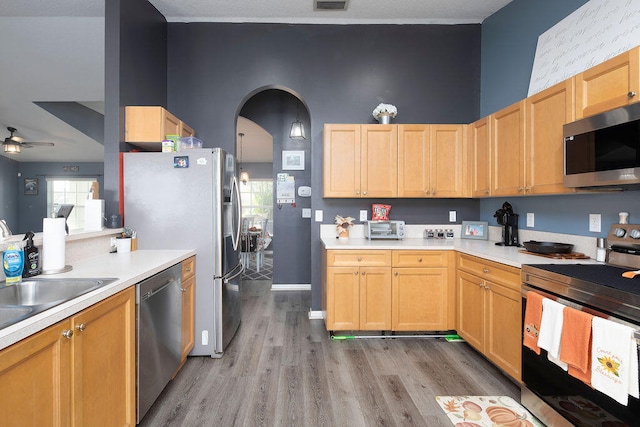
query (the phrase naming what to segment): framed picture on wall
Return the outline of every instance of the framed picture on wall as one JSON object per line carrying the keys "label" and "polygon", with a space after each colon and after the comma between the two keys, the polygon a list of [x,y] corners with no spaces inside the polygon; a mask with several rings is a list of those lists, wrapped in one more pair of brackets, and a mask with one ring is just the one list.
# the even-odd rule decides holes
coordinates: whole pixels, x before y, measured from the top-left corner
{"label": "framed picture on wall", "polygon": [[36,178],[25,178],[24,181],[24,194],[27,195],[38,195],[38,179]]}
{"label": "framed picture on wall", "polygon": [[305,160],[304,151],[282,151],[282,170],[305,170]]}
{"label": "framed picture on wall", "polygon": [[463,221],[462,223],[461,238],[468,239],[473,239],[488,240],[488,223],[480,221]]}

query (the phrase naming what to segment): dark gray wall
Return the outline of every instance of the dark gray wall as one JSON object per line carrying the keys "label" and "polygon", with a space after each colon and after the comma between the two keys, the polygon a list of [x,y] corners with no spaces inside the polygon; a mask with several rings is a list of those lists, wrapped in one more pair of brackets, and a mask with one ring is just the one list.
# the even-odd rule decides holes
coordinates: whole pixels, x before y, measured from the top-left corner
{"label": "dark gray wall", "polygon": [[18,205],[17,201],[18,189],[18,170],[19,162],[0,155],[0,218],[5,220],[12,232],[17,232],[18,222]]}
{"label": "dark gray wall", "polygon": [[[533,2],[529,0],[515,0],[483,22],[482,29],[482,84],[481,115],[485,116],[511,104],[527,97],[529,84],[538,36],[543,33],[587,2],[586,0],[540,0]],[[535,230],[599,237],[606,237],[610,225],[618,221],[618,211],[631,212],[630,223],[640,223],[640,192],[632,191],[623,193],[609,194],[590,194],[566,196],[513,197],[508,199],[516,212],[520,214],[520,228],[526,227],[526,212],[535,213]],[[493,213],[506,201],[499,197],[498,199],[483,199],[480,204],[481,208],[481,219],[497,226]],[[593,233],[588,231],[588,217],[590,213],[602,213],[602,233]]]}
{"label": "dark gray wall", "polygon": [[[42,232],[42,219],[49,216],[46,210],[47,206],[47,186],[46,177],[61,178],[74,178],[74,177],[91,179],[95,177],[98,182],[101,194],[104,187],[103,173],[104,175],[104,163],[90,163],[86,162],[78,163],[32,162],[21,162],[19,166],[18,170],[21,175],[17,184],[17,197],[19,217],[17,229],[12,231],[16,234],[28,231]],[[23,190],[24,182],[26,178],[34,178],[38,179],[38,195],[25,195]],[[76,172],[65,171],[64,166],[78,166],[79,170]]]}
{"label": "dark gray wall", "polygon": [[482,23],[482,57],[480,118],[527,97],[529,85],[538,37],[543,33],[587,2],[589,0],[535,0],[514,0]]}
{"label": "dark gray wall", "polygon": [[[373,123],[372,110],[381,102],[393,103],[399,110],[395,123],[470,123],[479,116],[480,90],[480,25],[436,26],[395,25],[359,26],[255,24],[170,23],[168,33],[168,98],[170,110],[194,127],[206,146],[219,146],[234,152],[236,116],[246,101],[265,88],[283,88],[300,97],[309,112],[310,127],[307,131],[311,152],[312,210],[324,210],[324,224],[332,223],[336,214],[358,217],[358,209],[367,209],[378,200],[335,200],[322,198],[322,128],[324,123]],[[472,200],[398,200],[392,200],[392,216],[412,223],[447,222],[449,209],[460,211],[459,220],[477,218],[479,202]],[[311,222],[311,263],[312,307],[317,310],[321,304],[319,223]],[[297,254],[289,251],[287,265],[306,264]]]}
{"label": "dark gray wall", "polygon": [[129,145],[123,142],[125,125],[124,116],[124,105],[158,105],[167,107],[167,56],[166,47],[167,27],[165,18],[146,0],[110,0],[105,3],[105,146],[104,194],[106,215],[120,212],[120,152],[129,151]]}
{"label": "dark gray wall", "polygon": [[[276,89],[268,89],[254,95],[243,105],[240,114],[261,126],[273,137],[273,162],[269,177],[274,183],[274,217],[273,230],[274,238],[270,248],[273,252],[273,270],[272,283],[277,284],[311,284],[311,235],[310,220],[301,216],[301,208],[311,208],[311,199],[297,197],[296,205],[277,203],[277,174],[282,172],[294,177],[296,188],[311,185],[311,147],[307,140],[290,140],[289,135],[292,122],[296,119],[296,107],[299,102],[296,97],[285,91]],[[282,153],[285,150],[305,151],[305,169],[300,171],[282,171]],[[305,128],[309,130],[309,116],[303,105],[299,117]]]}
{"label": "dark gray wall", "polygon": [[243,163],[242,165],[243,171],[247,171],[249,174],[251,179],[272,179],[273,173],[273,163]]}

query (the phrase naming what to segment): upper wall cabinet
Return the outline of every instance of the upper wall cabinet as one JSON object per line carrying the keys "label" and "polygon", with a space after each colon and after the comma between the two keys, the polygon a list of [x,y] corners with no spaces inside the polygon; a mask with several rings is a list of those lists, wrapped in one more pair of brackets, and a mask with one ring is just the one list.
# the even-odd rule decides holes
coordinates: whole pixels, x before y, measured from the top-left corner
{"label": "upper wall cabinet", "polygon": [[563,182],[564,161],[563,148],[563,125],[570,122],[574,121],[574,78],[567,80],[542,91],[526,99],[526,128],[525,151],[525,167],[526,171],[525,194],[555,194],[575,192],[573,188],[564,187]]}
{"label": "upper wall cabinet", "polygon": [[638,101],[640,88],[640,46],[624,53],[591,68],[575,76],[576,92],[576,109],[575,120],[616,108]]}
{"label": "upper wall cabinet", "polygon": [[497,112],[489,116],[491,131],[491,196],[524,195],[524,175],[525,171],[524,164],[525,114],[525,104],[523,100]]}
{"label": "upper wall cabinet", "polygon": [[150,151],[161,151],[161,144],[162,140],[166,139],[166,135],[179,135],[183,137],[194,135],[194,130],[161,106],[129,106],[124,109],[126,115],[125,124],[125,141]]}
{"label": "upper wall cabinet", "polygon": [[466,172],[464,167],[465,155],[465,134],[467,125],[398,125],[398,197],[464,197],[466,188]]}
{"label": "upper wall cabinet", "polygon": [[397,197],[397,125],[327,124],[324,125],[324,172],[323,197],[346,198],[383,198]]}
{"label": "upper wall cabinet", "polygon": [[471,172],[471,197],[487,197],[491,195],[491,156],[490,121],[488,116],[469,125],[469,144]]}

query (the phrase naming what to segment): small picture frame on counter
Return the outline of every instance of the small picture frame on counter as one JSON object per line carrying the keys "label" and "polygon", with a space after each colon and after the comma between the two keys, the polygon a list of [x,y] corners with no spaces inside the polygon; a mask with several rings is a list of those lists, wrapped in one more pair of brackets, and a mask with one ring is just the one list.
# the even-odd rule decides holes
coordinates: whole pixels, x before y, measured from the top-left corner
{"label": "small picture frame on counter", "polygon": [[463,221],[461,229],[461,238],[466,239],[488,240],[488,222],[478,221]]}

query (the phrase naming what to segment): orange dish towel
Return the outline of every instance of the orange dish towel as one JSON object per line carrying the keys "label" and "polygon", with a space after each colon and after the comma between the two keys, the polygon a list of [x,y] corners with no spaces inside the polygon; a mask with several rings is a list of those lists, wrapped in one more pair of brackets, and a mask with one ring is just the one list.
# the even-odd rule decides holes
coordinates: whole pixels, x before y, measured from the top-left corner
{"label": "orange dish towel", "polygon": [[566,307],[563,312],[563,319],[562,338],[560,350],[560,360],[570,365],[567,373],[589,385],[591,384],[591,328],[593,316],[589,314],[570,307]]}
{"label": "orange dish towel", "polygon": [[544,297],[539,293],[532,291],[527,291],[525,314],[524,322],[523,345],[529,348],[539,355],[540,353],[540,348],[538,345],[538,338],[542,314],[542,301]]}

